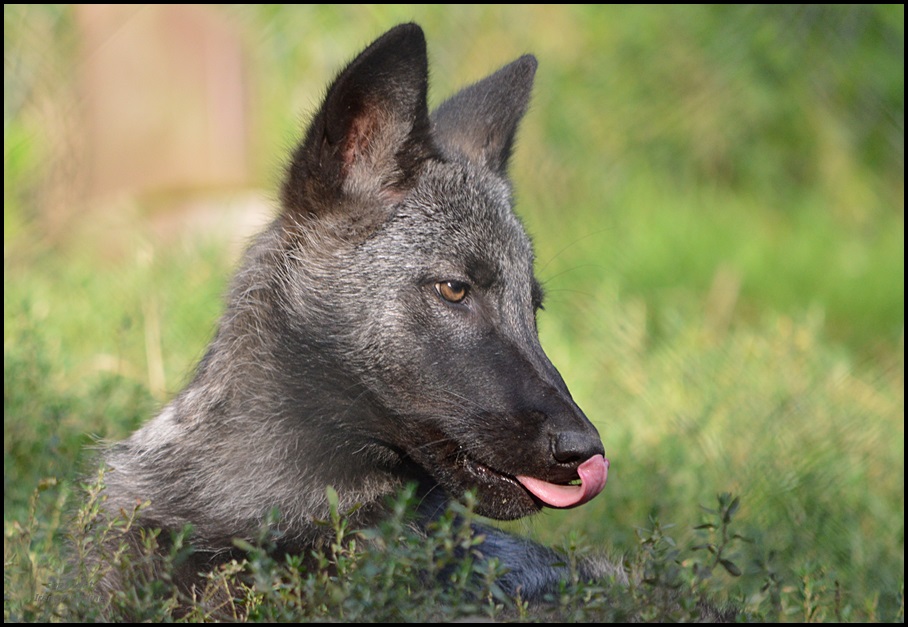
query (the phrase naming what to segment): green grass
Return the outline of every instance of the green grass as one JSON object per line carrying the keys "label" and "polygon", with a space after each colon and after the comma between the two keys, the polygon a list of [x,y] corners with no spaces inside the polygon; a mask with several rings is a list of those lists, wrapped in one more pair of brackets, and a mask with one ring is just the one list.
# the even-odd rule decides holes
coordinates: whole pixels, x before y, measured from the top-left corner
{"label": "green grass", "polygon": [[[432,102],[528,50],[541,59],[533,105],[523,125],[512,168],[520,212],[533,236],[547,300],[540,322],[543,344],[581,406],[600,429],[612,466],[606,492],[579,511],[551,512],[509,526],[551,544],[619,553],[661,585],[609,596],[597,589],[569,589],[553,605],[566,619],[683,619],[687,606],[658,592],[672,586],[742,603],[753,619],[903,621],[904,539],[904,424],[903,7],[442,7],[427,6],[226,8],[223,14],[248,38],[257,111],[251,155],[257,185],[273,191],[279,157],[299,135],[300,113],[310,112],[332,76],[360,47],[395,22],[414,19],[426,28],[432,69]],[[120,215],[92,205],[59,214],[60,199],[76,198],[79,136],[66,121],[76,109],[77,41],[71,7],[5,7],[4,432],[5,619],[98,618],[81,587],[48,594],[47,586],[62,570],[67,517],[80,508],[79,478],[94,476],[90,448],[98,438],[123,438],[181,388],[212,334],[235,255],[235,240],[215,235],[162,239],[148,228],[163,201],[140,197]],[[333,557],[341,578],[324,569],[302,573],[257,554],[241,569],[256,582],[230,610],[238,619],[417,619],[428,611],[439,619],[494,614],[503,603],[491,588],[429,593],[411,578],[448,560],[442,548],[458,529],[439,529],[437,552],[403,541],[395,527],[374,531],[392,554],[343,545]],[[721,554],[742,572],[733,577],[702,544],[721,545],[722,515],[706,513],[726,491],[741,499],[729,523],[739,535]],[[123,602],[149,618],[170,618],[167,591]],[[198,606],[186,619],[226,617]],[[511,607],[509,616],[545,618]]]}

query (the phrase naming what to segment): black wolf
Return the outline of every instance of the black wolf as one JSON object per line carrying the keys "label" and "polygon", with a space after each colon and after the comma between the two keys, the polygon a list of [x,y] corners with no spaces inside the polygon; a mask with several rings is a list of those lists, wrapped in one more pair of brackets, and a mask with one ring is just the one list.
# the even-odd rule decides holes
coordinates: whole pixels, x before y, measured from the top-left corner
{"label": "black wolf", "polygon": [[[249,248],[232,285],[218,330],[189,385],[149,423],[105,453],[107,512],[133,509],[137,500],[150,502],[131,533],[136,545],[142,529],[178,530],[190,524],[195,554],[178,575],[189,586],[196,574],[234,556],[233,538],[254,538],[271,509],[280,511],[280,550],[304,553],[327,543],[326,530],[312,521],[329,518],[326,487],[335,487],[342,512],[359,503],[352,523],[368,527],[381,517],[388,497],[409,482],[417,484],[426,517],[443,501],[476,490],[478,514],[497,519],[517,519],[546,507],[576,507],[597,495],[605,484],[608,465],[598,433],[577,405],[538,341],[536,319],[544,294],[534,275],[532,245],[514,212],[507,168],[519,121],[526,112],[537,61],[528,54],[453,96],[430,114],[427,108],[427,61],[424,35],[417,25],[395,26],[354,59],[336,78],[291,160],[283,187],[281,212]],[[566,573],[556,552],[489,528],[482,553],[497,557],[510,571],[501,582],[506,591],[534,599],[553,589]],[[611,567],[586,565],[587,575],[598,576]]]}

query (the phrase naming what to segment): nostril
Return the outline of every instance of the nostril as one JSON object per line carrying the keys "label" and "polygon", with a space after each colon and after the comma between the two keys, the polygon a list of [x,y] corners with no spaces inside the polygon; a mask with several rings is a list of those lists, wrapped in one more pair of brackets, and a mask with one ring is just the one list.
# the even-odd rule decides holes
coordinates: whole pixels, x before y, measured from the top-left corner
{"label": "nostril", "polygon": [[595,455],[604,453],[601,441],[598,436],[580,432],[562,432],[557,435],[553,442],[553,457],[560,463],[568,464],[586,461]]}

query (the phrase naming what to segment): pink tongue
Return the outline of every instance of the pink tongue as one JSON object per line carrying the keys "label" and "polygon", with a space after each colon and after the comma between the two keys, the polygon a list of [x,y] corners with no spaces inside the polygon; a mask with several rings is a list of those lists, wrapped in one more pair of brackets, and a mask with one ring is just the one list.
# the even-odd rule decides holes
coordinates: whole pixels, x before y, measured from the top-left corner
{"label": "pink tongue", "polygon": [[515,477],[528,491],[545,504],[554,508],[570,508],[584,504],[600,493],[606,484],[609,465],[609,461],[602,456],[597,454],[578,466],[578,474],[581,481],[581,485],[562,485],[550,483],[531,477],[519,476]]}

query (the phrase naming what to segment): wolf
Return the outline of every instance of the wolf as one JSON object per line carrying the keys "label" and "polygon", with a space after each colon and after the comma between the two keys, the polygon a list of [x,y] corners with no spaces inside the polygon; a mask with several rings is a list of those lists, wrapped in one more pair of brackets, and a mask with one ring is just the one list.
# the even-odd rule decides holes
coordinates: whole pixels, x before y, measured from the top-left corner
{"label": "wolf", "polygon": [[[287,167],[278,216],[250,245],[232,283],[217,331],[189,384],[152,420],[105,452],[104,509],[112,515],[147,502],[128,534],[134,548],[148,530],[160,529],[164,538],[190,524],[193,554],[175,576],[184,588],[197,584],[200,574],[237,555],[234,539],[254,539],[272,510],[280,511],[278,551],[305,554],[329,544],[328,530],[314,521],[329,518],[328,486],[337,491],[339,511],[350,511],[353,526],[373,526],[384,516],[388,497],[407,485],[416,485],[422,521],[430,520],[445,502],[474,490],[477,514],[497,520],[518,519],[548,508],[581,506],[604,490],[609,466],[599,434],[575,402],[538,340],[536,318],[543,305],[543,289],[535,277],[533,246],[514,210],[507,170],[519,123],[527,109],[538,61],[527,54],[452,96],[430,113],[427,106],[428,68],[425,37],[419,26],[407,23],[391,29],[360,53],[334,80]],[[539,600],[568,575],[562,554],[488,526],[480,552],[505,566],[500,585],[507,594]],[[620,566],[592,560],[581,567],[583,577],[622,576]],[[121,583],[109,576],[103,586],[112,591]]]}

